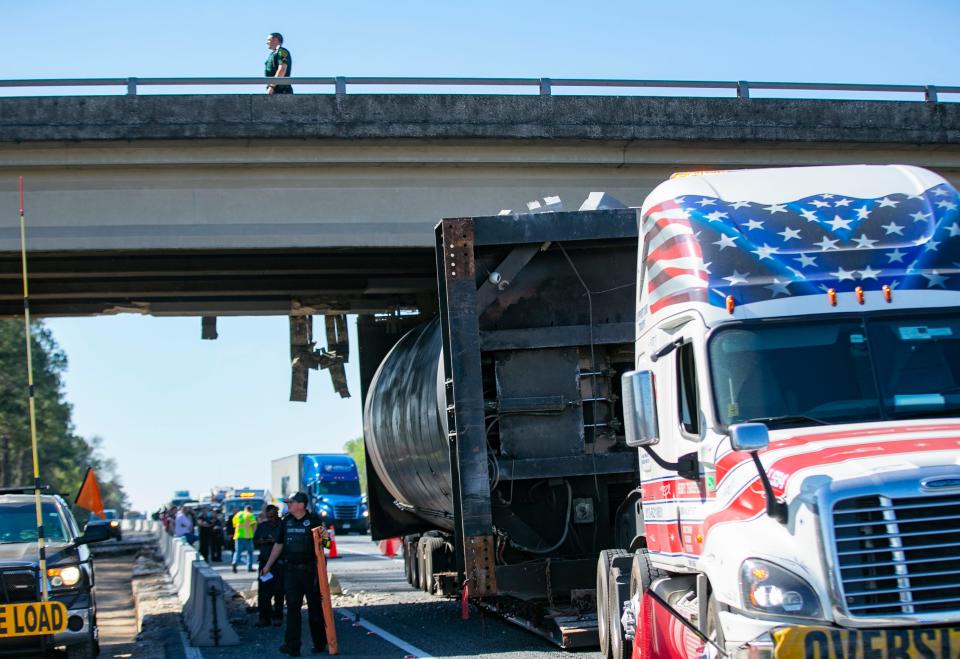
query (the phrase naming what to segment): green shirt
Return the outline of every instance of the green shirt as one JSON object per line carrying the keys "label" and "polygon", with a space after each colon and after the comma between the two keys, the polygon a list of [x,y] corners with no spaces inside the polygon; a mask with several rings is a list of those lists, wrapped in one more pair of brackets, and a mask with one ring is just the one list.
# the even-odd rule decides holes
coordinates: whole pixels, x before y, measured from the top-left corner
{"label": "green shirt", "polygon": [[275,51],[271,52],[265,62],[265,77],[274,77],[279,69],[281,64],[286,64],[285,78],[292,75],[292,57],[288,49],[281,46]]}

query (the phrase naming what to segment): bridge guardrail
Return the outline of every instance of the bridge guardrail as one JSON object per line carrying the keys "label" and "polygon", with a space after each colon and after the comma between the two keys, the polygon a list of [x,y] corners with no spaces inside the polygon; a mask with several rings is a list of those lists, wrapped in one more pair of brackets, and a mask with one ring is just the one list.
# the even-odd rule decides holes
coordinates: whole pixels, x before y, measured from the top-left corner
{"label": "bridge guardrail", "polygon": [[[292,77],[283,79],[285,84],[332,87],[337,96],[347,95],[347,86],[448,87],[476,86],[493,87],[537,87],[541,96],[552,96],[554,88],[599,88],[689,90],[729,90],[735,92],[736,98],[749,99],[753,91],[848,92],[864,92],[872,94],[908,94],[917,95],[927,102],[943,102],[939,95],[960,95],[960,86],[889,84],[784,82],[768,81],[699,81],[630,79],[546,78],[410,77],[347,76],[326,77]],[[113,87],[125,87],[127,96],[137,96],[141,87],[182,86],[192,87],[265,85],[277,82],[277,78],[255,77],[127,77],[123,78],[16,79],[0,80],[0,88]]]}

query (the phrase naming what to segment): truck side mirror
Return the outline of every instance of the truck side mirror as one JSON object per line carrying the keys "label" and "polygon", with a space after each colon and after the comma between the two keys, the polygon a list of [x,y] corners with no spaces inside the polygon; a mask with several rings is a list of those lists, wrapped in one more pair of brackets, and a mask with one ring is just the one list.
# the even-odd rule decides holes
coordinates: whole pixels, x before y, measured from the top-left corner
{"label": "truck side mirror", "polygon": [[653,374],[649,371],[630,371],[622,375],[622,396],[626,443],[630,447],[650,446],[659,443],[658,425]]}
{"label": "truck side mirror", "polygon": [[769,444],[769,432],[767,426],[762,423],[744,423],[733,425],[729,427],[730,440],[733,450],[738,451],[746,451],[751,452],[766,449]]}

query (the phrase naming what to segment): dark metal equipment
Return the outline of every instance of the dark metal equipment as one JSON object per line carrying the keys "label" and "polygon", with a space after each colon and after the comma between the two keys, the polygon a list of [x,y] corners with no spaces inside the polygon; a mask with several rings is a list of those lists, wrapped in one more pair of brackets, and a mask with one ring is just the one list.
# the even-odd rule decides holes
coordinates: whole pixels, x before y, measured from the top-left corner
{"label": "dark metal equipment", "polygon": [[[495,599],[514,616],[532,620],[589,619],[593,612],[584,610],[582,594],[594,588],[593,564],[600,549],[614,546],[618,516],[631,492],[638,466],[636,452],[625,445],[618,376],[633,367],[637,238],[635,209],[445,219],[436,229],[439,312],[436,318],[403,335],[373,374],[364,378],[365,400],[364,427],[371,487],[370,511],[374,537],[421,534],[430,529],[451,543],[457,580],[472,598]],[[588,644],[590,624],[547,633],[566,648]]]}
{"label": "dark metal equipment", "polygon": [[309,369],[318,370],[328,370],[335,390],[342,398],[350,398],[344,366],[349,360],[349,343],[345,314],[324,316],[326,329],[327,349],[316,349],[313,337],[313,316],[289,316],[290,331],[291,365],[292,371],[290,401],[305,402],[307,398]]}

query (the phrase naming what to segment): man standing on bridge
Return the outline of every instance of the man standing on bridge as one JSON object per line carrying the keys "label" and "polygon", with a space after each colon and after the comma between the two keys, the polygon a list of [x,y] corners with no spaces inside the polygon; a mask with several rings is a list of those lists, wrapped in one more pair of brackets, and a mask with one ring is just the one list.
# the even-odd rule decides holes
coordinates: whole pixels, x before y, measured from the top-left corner
{"label": "man standing on bridge", "polygon": [[[271,51],[265,62],[265,76],[279,78],[292,76],[292,57],[289,51],[283,47],[283,36],[275,31],[268,36],[266,44]],[[293,94],[292,85],[272,83],[267,86],[267,95],[286,94]]]}
{"label": "man standing on bridge", "polygon": [[275,544],[261,572],[262,577],[268,574],[276,561],[282,557],[284,561],[284,589],[287,611],[287,619],[284,644],[279,648],[280,653],[299,657],[301,642],[301,609],[305,596],[308,607],[308,620],[315,653],[321,652],[327,647],[312,530],[316,528],[324,528],[321,518],[305,509],[309,497],[303,492],[297,492],[286,500],[289,513],[283,517]]}

